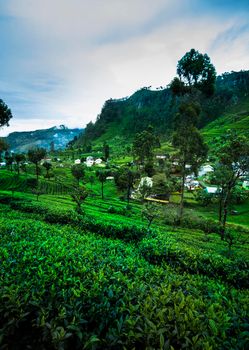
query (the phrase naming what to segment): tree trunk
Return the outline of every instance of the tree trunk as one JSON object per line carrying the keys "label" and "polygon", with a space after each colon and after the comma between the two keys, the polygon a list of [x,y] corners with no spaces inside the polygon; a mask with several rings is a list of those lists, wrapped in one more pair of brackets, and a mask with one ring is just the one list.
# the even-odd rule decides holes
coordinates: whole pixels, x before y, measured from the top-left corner
{"label": "tree trunk", "polygon": [[36,176],[38,182],[39,173],[38,175],[38,163],[35,163],[36,169]]}
{"label": "tree trunk", "polygon": [[128,185],[127,190],[127,201],[128,205],[130,201],[130,189],[131,189],[130,185]]}
{"label": "tree trunk", "polygon": [[226,223],[227,219],[228,209],[228,205],[230,193],[230,187],[227,191],[227,192],[224,199],[223,210],[222,224],[221,231],[221,240],[224,240],[225,236]]}
{"label": "tree trunk", "polygon": [[102,182],[102,201],[104,198],[104,182]]}
{"label": "tree trunk", "polygon": [[224,190],[223,187],[220,194],[219,207],[219,222],[221,225],[222,221],[222,216],[223,202]]}
{"label": "tree trunk", "polygon": [[184,200],[184,192],[185,186],[184,188],[185,183],[185,179],[186,173],[185,167],[186,163],[184,162],[183,161],[182,172],[182,177],[181,192],[179,208],[178,218],[178,222],[180,225],[182,218],[183,214]]}

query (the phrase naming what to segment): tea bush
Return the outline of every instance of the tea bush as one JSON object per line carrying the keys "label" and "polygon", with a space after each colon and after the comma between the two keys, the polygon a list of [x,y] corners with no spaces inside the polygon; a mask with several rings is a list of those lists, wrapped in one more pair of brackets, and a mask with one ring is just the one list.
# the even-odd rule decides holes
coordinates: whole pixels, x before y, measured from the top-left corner
{"label": "tea bush", "polygon": [[184,242],[184,238],[179,240],[177,235],[166,233],[159,233],[151,237],[145,237],[139,244],[139,248],[140,252],[145,259],[151,263],[158,264],[165,262],[175,268],[177,268],[182,271],[186,271],[193,274],[201,274],[216,278],[217,277],[234,285],[241,288],[249,288],[249,255],[247,259],[238,256],[230,258],[220,254],[216,251],[215,247],[205,247],[205,243],[201,249],[199,244]]}
{"label": "tea bush", "polygon": [[59,229],[54,226],[35,220],[8,219],[0,217],[0,257],[1,261],[0,270],[1,274],[0,285],[0,348],[5,349],[165,349],[245,349],[248,344],[248,326],[249,298],[248,292],[235,289],[200,276],[180,275],[169,268],[155,267],[139,257],[134,246],[117,241],[86,233],[83,235],[75,229],[63,226]]}

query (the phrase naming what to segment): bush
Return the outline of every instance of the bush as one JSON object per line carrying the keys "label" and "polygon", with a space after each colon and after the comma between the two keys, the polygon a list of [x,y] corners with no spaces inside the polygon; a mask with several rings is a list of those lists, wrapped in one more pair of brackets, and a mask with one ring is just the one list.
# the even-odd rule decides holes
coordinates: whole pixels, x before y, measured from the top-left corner
{"label": "bush", "polygon": [[202,274],[210,277],[219,278],[239,288],[249,288],[249,260],[246,260],[239,257],[233,259],[229,259],[213,251],[200,249],[193,241],[191,245],[190,242],[179,241],[179,239],[171,235],[158,234],[153,237],[144,238],[139,244],[139,250],[143,257],[149,262],[153,264],[161,264],[165,262],[171,266],[177,268],[181,271],[193,274]]}
{"label": "bush", "polygon": [[57,228],[35,220],[15,220],[0,217],[0,235],[1,241],[0,252],[2,276],[0,280],[0,346],[4,349],[73,349],[77,350],[88,349],[177,349],[198,350],[219,349],[226,350],[233,349],[242,350],[247,348],[248,332],[249,294],[214,281],[184,274],[178,274],[170,270],[150,265],[143,259],[139,258],[134,246],[88,234],[82,234],[68,227]]}
{"label": "bush", "polygon": [[41,214],[45,214],[48,212],[48,208],[40,204],[37,204],[37,203],[20,200],[21,201],[13,200],[14,201],[10,202],[10,207],[13,209],[18,210],[29,213]]}

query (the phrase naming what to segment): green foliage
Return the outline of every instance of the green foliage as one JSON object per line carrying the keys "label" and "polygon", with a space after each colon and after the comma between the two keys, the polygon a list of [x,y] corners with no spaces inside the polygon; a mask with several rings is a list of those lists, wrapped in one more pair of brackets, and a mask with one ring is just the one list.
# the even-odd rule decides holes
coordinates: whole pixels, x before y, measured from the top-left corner
{"label": "green foliage", "polygon": [[0,236],[1,240],[0,253],[1,264],[0,295],[0,323],[1,347],[6,348],[24,349],[29,347],[35,349],[108,349],[145,349],[182,348],[198,350],[203,349],[246,349],[248,335],[248,325],[247,320],[249,300],[248,292],[238,291],[217,281],[201,277],[175,273],[169,268],[152,266],[139,256],[134,246],[103,238],[68,227],[56,227],[12,213],[10,217],[6,212],[4,219],[0,217]]}
{"label": "green foliage", "polygon": [[36,148],[34,149],[30,149],[28,152],[28,158],[31,163],[35,164],[36,170],[36,174],[37,180],[40,173],[40,169],[38,165],[39,162],[44,158],[46,154],[46,150],[42,148]]}
{"label": "green foliage", "polygon": [[80,179],[81,181],[84,178],[85,174],[85,166],[81,164],[76,164],[72,166],[71,171],[72,174],[75,179],[77,180],[79,186]]}
{"label": "green foliage", "polygon": [[[207,54],[200,54],[196,49],[192,49],[184,55],[178,62],[177,67],[177,73],[179,76],[181,81],[185,82],[189,87],[193,86],[199,89],[208,96],[212,95],[214,92],[216,76],[216,71]],[[176,84],[175,82],[173,86],[175,88]],[[179,90],[179,83],[178,88]]]}
{"label": "green foliage", "polygon": [[158,137],[154,134],[153,129],[150,125],[148,128],[140,133],[135,134],[135,135],[133,143],[133,153],[135,157],[136,158],[137,158],[139,162],[143,164],[146,159],[149,162],[151,162],[153,157],[153,149],[159,145],[160,145]]}
{"label": "green foliage", "polygon": [[1,98],[0,100],[0,129],[3,126],[9,126],[9,122],[12,117],[12,113],[10,109],[4,102]]}
{"label": "green foliage", "polygon": [[88,196],[88,192],[86,188],[82,186],[83,187],[74,187],[71,194],[72,199],[76,204],[76,210],[79,214],[83,214],[82,207],[81,207],[83,203],[87,197]]}
{"label": "green foliage", "polygon": [[249,288],[249,259],[245,259],[238,256],[229,259],[223,254],[216,252],[217,247],[213,244],[205,243],[205,245],[210,245],[210,249],[203,249],[198,241],[192,240],[191,245],[189,241],[185,241],[184,234],[181,238],[180,235],[175,235],[168,233],[159,233],[153,235],[153,237],[144,238],[139,244],[139,249],[143,257],[151,263],[156,264],[161,264],[165,262],[171,266],[183,272],[188,272],[192,274],[201,274],[215,278],[219,278],[239,288]]}

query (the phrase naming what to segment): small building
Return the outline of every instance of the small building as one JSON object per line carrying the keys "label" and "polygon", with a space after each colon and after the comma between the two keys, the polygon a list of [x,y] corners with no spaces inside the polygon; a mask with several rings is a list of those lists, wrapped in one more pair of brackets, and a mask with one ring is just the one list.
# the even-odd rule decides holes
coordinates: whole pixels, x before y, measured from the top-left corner
{"label": "small building", "polygon": [[81,160],[80,159],[76,159],[74,162],[74,164],[81,164]]}
{"label": "small building", "polygon": [[156,159],[161,159],[165,160],[166,158],[166,156],[164,155],[156,155]]}
{"label": "small building", "polygon": [[207,164],[209,165],[205,165],[201,167],[198,173],[198,177],[200,177],[206,175],[206,174],[214,171],[214,169],[211,165]]}
{"label": "small building", "polygon": [[98,165],[102,163],[102,159],[101,158],[97,158],[95,161],[95,164]]}
{"label": "small building", "polygon": [[215,195],[219,193],[219,191],[218,187],[214,186],[216,187],[212,187],[207,186],[204,190],[209,194],[211,194]]}
{"label": "small building", "polygon": [[188,182],[185,182],[185,187],[190,191],[196,190],[196,189],[200,188],[200,184],[199,181],[195,180],[192,180]]}
{"label": "small building", "polygon": [[94,165],[94,161],[92,160],[88,160],[85,162],[83,163],[88,167],[92,167]]}
{"label": "small building", "polygon": [[2,167],[6,166],[6,162],[0,162],[0,167]]}

